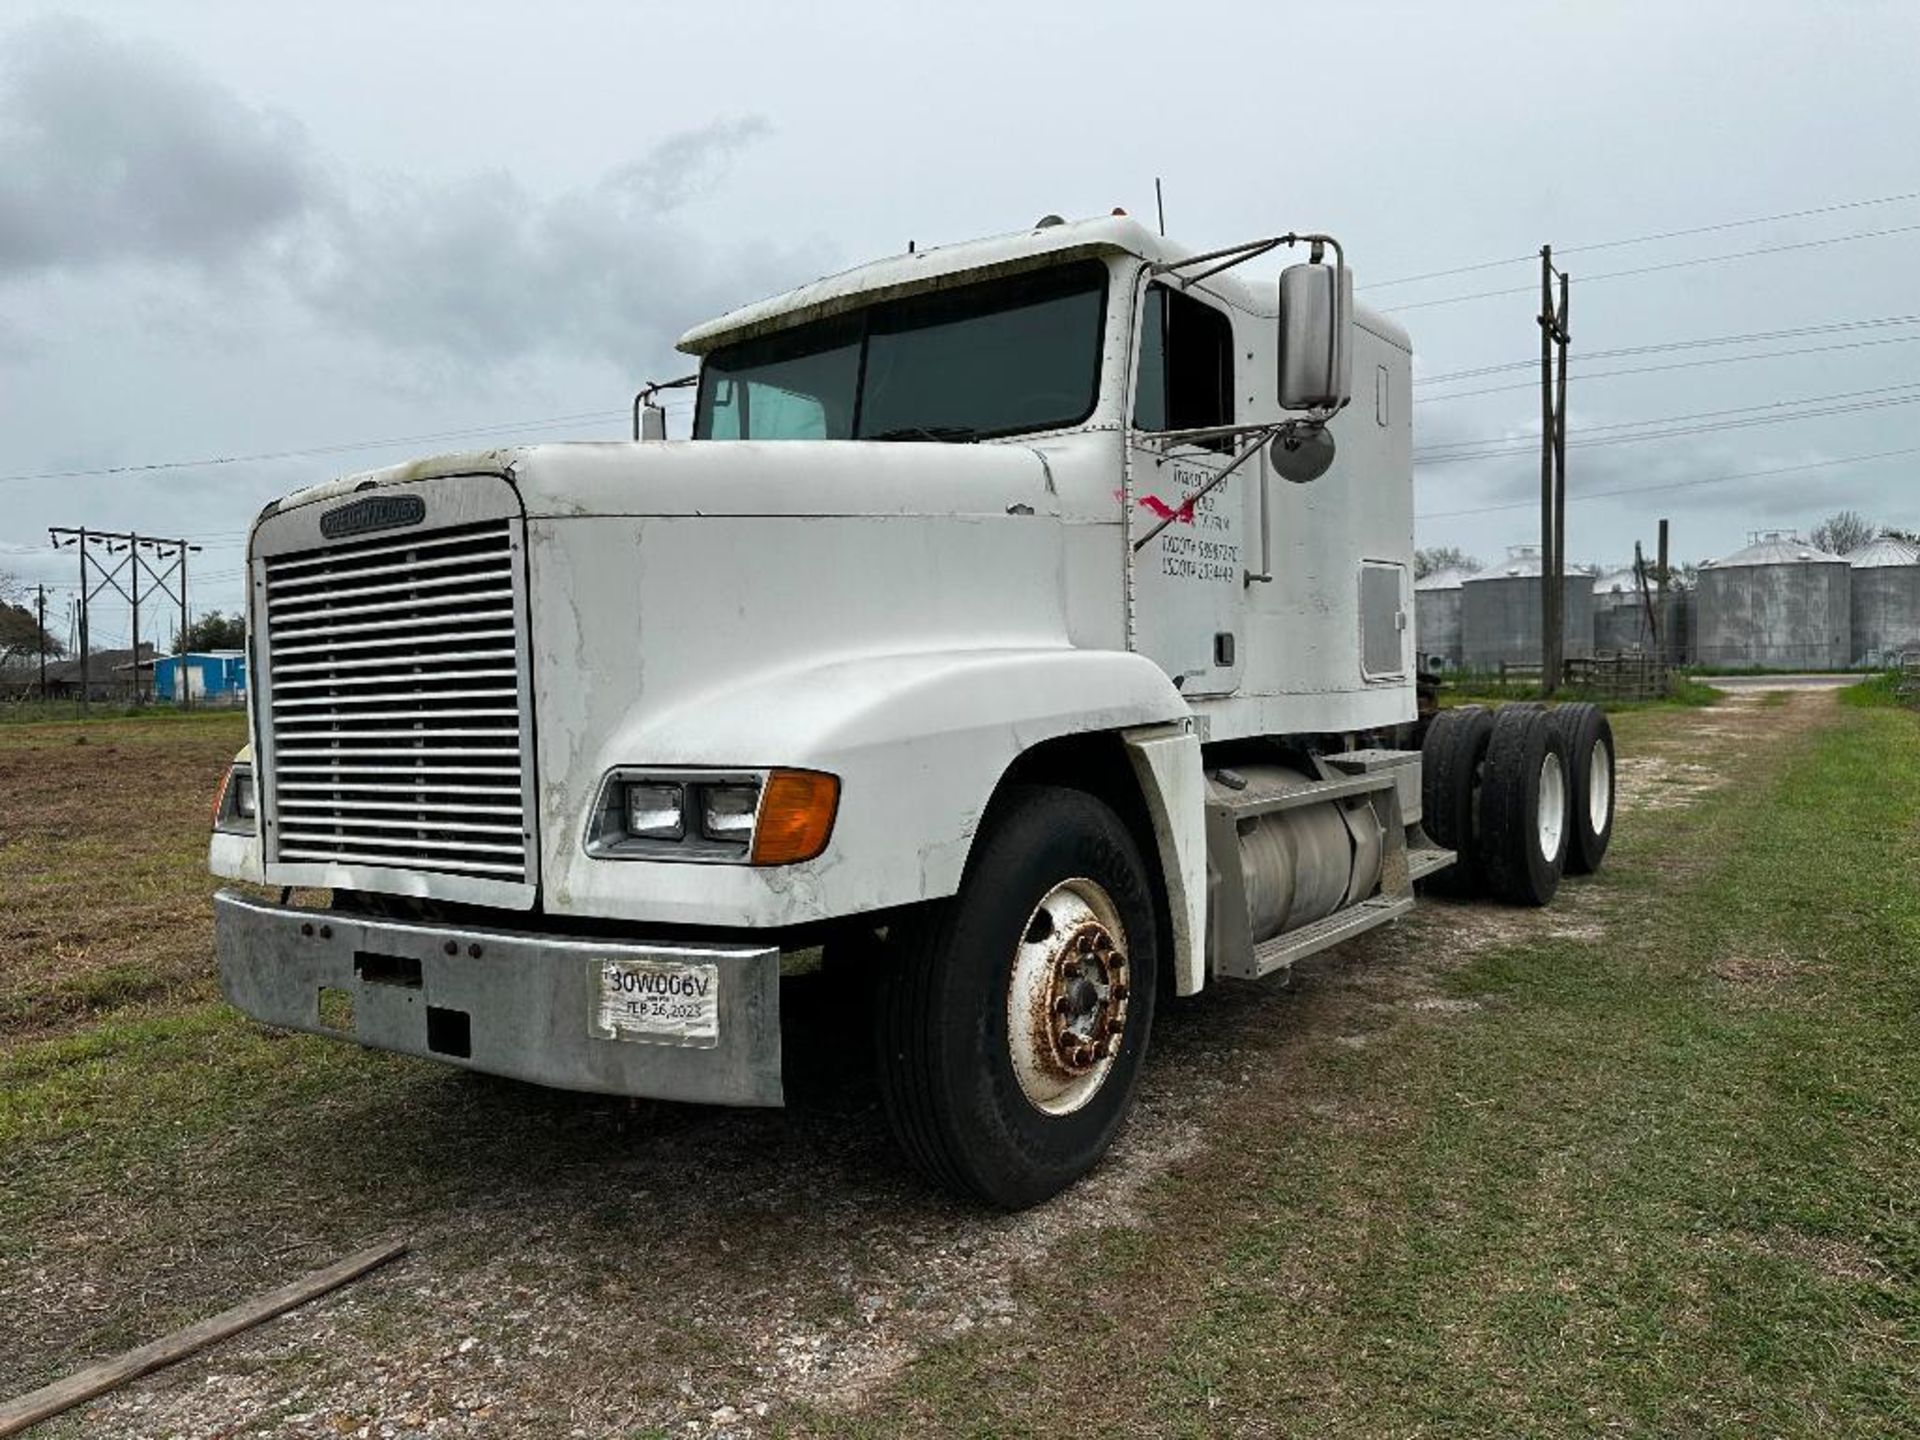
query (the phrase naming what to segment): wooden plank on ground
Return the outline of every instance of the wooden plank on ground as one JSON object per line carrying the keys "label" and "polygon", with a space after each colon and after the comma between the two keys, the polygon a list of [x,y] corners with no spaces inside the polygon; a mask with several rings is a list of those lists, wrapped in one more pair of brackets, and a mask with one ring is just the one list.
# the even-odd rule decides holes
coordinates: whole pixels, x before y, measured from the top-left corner
{"label": "wooden plank on ground", "polygon": [[160,1339],[0,1404],[0,1438],[15,1435],[35,1424],[106,1393],[141,1376],[178,1361],[214,1343],[273,1318],[333,1290],[406,1253],[407,1241],[394,1238],[350,1255],[339,1262]]}

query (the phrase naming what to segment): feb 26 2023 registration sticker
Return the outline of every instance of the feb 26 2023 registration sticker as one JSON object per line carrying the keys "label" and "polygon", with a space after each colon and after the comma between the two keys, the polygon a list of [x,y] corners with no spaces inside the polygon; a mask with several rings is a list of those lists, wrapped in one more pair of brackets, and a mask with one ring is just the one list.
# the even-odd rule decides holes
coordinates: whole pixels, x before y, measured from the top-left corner
{"label": "feb 26 2023 registration sticker", "polygon": [[719,973],[716,965],[631,959],[602,959],[593,962],[598,973],[588,1031],[597,1038],[702,1048],[719,1046]]}

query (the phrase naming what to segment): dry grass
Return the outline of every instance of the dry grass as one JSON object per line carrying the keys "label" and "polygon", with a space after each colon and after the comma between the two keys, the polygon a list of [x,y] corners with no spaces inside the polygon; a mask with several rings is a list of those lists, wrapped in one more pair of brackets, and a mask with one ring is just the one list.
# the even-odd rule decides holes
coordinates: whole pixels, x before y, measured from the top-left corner
{"label": "dry grass", "polygon": [[245,739],[243,717],[228,713],[190,718],[133,718],[85,724],[28,724],[0,727],[0,937],[0,1039],[51,1035],[132,1007],[150,1009],[205,999],[213,994],[206,858],[209,808],[220,774]]}

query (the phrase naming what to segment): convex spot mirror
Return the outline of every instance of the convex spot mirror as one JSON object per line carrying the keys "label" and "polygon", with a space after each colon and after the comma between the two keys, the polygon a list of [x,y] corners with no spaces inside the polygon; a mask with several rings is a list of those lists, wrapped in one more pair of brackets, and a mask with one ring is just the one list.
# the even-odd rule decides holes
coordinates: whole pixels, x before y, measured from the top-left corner
{"label": "convex spot mirror", "polygon": [[1283,410],[1332,412],[1348,404],[1352,391],[1351,327],[1353,308],[1351,271],[1342,266],[1309,263],[1291,266],[1282,272],[1279,282],[1279,404]]}
{"label": "convex spot mirror", "polygon": [[1287,481],[1298,484],[1308,483],[1318,479],[1330,468],[1335,458],[1336,448],[1333,437],[1324,426],[1299,427],[1289,426],[1276,435],[1269,445],[1269,460],[1275,472]]}

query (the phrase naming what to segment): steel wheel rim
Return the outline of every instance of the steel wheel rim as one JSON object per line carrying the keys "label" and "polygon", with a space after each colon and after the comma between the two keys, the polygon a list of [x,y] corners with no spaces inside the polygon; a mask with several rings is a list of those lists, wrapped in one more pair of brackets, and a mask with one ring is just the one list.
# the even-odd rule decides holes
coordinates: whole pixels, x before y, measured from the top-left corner
{"label": "steel wheel rim", "polygon": [[1537,839],[1542,857],[1550,863],[1559,855],[1567,812],[1565,773],[1559,756],[1549,751],[1543,759],[1540,768],[1536,818]]}
{"label": "steel wheel rim", "polygon": [[1590,754],[1588,786],[1590,827],[1596,836],[1604,834],[1610,820],[1612,801],[1612,766],[1610,753],[1606,744],[1596,742]]}
{"label": "steel wheel rim", "polygon": [[1055,885],[1032,910],[1015,945],[1007,999],[1007,1037],[1014,1074],[1026,1099],[1043,1113],[1059,1116],[1081,1109],[1099,1091],[1113,1067],[1124,1040],[1130,982],[1126,934],[1111,896],[1098,882],[1078,876]]}

